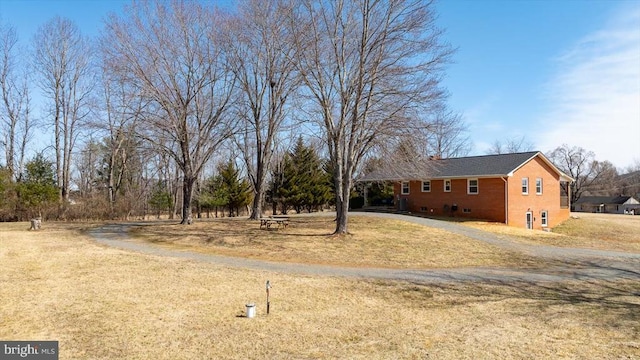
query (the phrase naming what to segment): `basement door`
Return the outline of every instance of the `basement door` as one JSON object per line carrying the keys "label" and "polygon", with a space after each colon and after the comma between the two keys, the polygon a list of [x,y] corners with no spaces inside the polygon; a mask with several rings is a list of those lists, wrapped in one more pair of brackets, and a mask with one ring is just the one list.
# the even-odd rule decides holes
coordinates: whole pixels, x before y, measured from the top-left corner
{"label": "basement door", "polygon": [[533,229],[533,213],[531,212],[526,212],[526,228],[529,229]]}

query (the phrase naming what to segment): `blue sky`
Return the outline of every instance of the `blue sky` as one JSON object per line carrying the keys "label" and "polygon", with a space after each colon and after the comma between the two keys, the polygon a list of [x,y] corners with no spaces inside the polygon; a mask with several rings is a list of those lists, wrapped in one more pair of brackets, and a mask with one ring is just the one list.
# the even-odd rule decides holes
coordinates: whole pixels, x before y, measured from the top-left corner
{"label": "blue sky", "polygon": [[475,153],[482,154],[495,141],[524,137],[538,150],[547,152],[563,144],[582,147],[595,153],[598,160],[608,160],[618,167],[626,167],[640,160],[640,55],[640,1],[549,0],[529,1],[445,1],[438,4],[440,26],[446,30],[448,41],[458,48],[454,63],[449,67],[445,83],[451,94],[450,103],[454,110],[462,113],[470,131]]}
{"label": "blue sky", "polygon": [[[523,137],[538,150],[547,152],[564,143],[594,151],[598,160],[608,160],[621,169],[640,161],[640,0],[559,0],[513,1],[465,0],[442,0],[435,5],[439,15],[437,22],[446,31],[445,39],[458,49],[453,62],[448,68],[444,84],[450,92],[450,107],[464,116],[473,146],[472,154],[484,154],[494,141]],[[75,20],[85,35],[96,36],[107,12],[118,12],[127,1],[70,1],[0,0],[0,19],[17,27],[22,41],[26,44],[40,25],[56,14]]]}

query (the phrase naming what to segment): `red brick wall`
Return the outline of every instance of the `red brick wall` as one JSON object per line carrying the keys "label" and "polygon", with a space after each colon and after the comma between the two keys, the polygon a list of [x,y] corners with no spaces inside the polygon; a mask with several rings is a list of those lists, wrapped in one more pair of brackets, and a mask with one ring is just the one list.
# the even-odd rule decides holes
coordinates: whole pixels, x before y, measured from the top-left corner
{"label": "red brick wall", "polygon": [[[505,200],[504,181],[499,178],[479,178],[478,183],[478,194],[467,194],[467,179],[452,179],[451,192],[444,192],[444,180],[431,180],[431,192],[422,192],[422,181],[410,181],[410,195],[400,195],[400,183],[395,183],[394,190],[396,200],[406,198],[409,211],[415,213],[423,213],[435,216],[450,216],[483,219],[500,222],[505,222]],[[457,210],[452,212],[451,207],[457,204]],[[465,213],[463,209],[469,209],[470,213]]]}
{"label": "red brick wall", "polygon": [[[513,176],[509,178],[508,187],[509,206],[508,217],[508,225],[520,227],[526,227],[526,212],[530,210],[533,214],[533,227],[536,229],[542,229],[541,220],[541,213],[546,210],[548,214],[548,227],[551,228],[568,219],[570,215],[570,209],[560,209],[560,192],[559,175],[554,171],[542,160],[538,156],[515,172]],[[528,195],[523,195],[521,184],[523,176],[529,178],[529,190]],[[536,194],[536,178],[543,178],[543,188],[542,195]]]}

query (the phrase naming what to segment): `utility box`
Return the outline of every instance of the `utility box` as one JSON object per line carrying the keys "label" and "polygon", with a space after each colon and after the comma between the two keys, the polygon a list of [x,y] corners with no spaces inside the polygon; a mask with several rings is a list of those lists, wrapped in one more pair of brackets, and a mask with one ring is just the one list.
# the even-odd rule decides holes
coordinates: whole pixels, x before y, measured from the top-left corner
{"label": "utility box", "polygon": [[246,317],[249,318],[254,318],[256,314],[256,309],[255,304],[251,303],[250,304],[246,304]]}

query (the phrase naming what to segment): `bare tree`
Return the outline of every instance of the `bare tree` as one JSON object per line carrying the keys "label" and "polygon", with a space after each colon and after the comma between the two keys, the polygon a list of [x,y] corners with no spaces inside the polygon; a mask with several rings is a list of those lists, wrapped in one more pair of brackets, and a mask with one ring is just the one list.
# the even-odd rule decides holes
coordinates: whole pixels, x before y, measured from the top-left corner
{"label": "bare tree", "polygon": [[442,109],[435,112],[434,116],[426,130],[425,138],[427,142],[426,154],[432,156],[439,158],[444,158],[465,156],[470,152],[471,147],[465,124],[460,115],[446,109]]}
{"label": "bare tree", "polygon": [[106,156],[105,167],[103,176],[106,183],[107,196],[112,217],[117,196],[122,189],[131,161],[135,155],[130,152],[140,153],[142,149],[138,146],[136,136],[136,125],[144,106],[143,100],[136,88],[130,86],[125,82],[109,73],[109,68],[103,67],[102,85],[103,89],[103,107],[99,121],[92,125],[105,133],[104,143]]}
{"label": "bare tree", "polygon": [[25,69],[19,69],[17,65],[17,57],[18,53],[17,46],[18,38],[14,28],[0,25],[0,127],[4,136],[0,141],[5,151],[5,161],[9,176],[19,182],[24,169],[26,146],[31,137],[31,133],[34,123],[31,118],[29,79]]}
{"label": "bare tree", "polygon": [[54,146],[56,154],[56,170],[59,192],[59,198],[61,203],[69,201],[72,155],[83,122],[89,113],[89,102],[93,84],[90,54],[92,53],[89,41],[82,36],[77,26],[71,20],[59,17],[55,17],[39,28],[34,39],[36,69],[40,76],[39,84],[45,96],[49,101],[48,115],[54,128]]}
{"label": "bare tree", "polygon": [[636,197],[636,199],[640,200],[640,158],[638,159],[634,159],[634,163],[626,168],[624,174],[620,175],[618,181],[618,187],[619,193]]}
{"label": "bare tree", "polygon": [[181,172],[183,186],[182,223],[186,224],[190,218],[193,186],[207,161],[221,143],[232,135],[232,123],[226,115],[233,92],[234,76],[228,71],[226,57],[219,45],[219,22],[221,15],[196,2],[173,1],[169,4],[161,3],[136,3],[126,9],[124,17],[113,15],[107,20],[106,33],[102,46],[108,66],[131,86],[137,86],[142,95],[148,103],[141,115],[140,135],[149,143],[175,160]]}
{"label": "bare tree", "polygon": [[300,84],[292,61],[294,48],[286,26],[292,10],[291,1],[285,0],[269,1],[247,0],[240,3],[239,12],[235,21],[231,22],[228,41],[231,68],[237,77],[237,84],[242,95],[241,100],[236,103],[239,116],[245,123],[244,130],[237,135],[238,143],[254,193],[250,219],[257,219],[261,217],[267,187],[266,180],[269,173],[278,133],[287,117],[286,106],[287,100]]}
{"label": "bare tree", "polygon": [[609,161],[593,161],[592,166],[596,175],[597,173],[597,177],[585,190],[585,194],[591,195],[612,196],[622,195],[619,188],[618,172],[614,165]]}
{"label": "bare tree", "polygon": [[[444,103],[438,106],[434,106],[434,110],[423,116],[424,125],[412,129],[413,133],[405,135],[396,139],[387,139],[386,148],[379,154],[373,154],[385,160],[381,163],[387,171],[391,170],[399,175],[405,171],[404,166],[396,166],[401,163],[406,164],[411,163],[413,167],[422,167],[421,163],[427,159],[466,156],[471,150],[472,144],[470,143],[465,124],[460,114],[447,109]],[[427,166],[423,170],[428,171]]]}
{"label": "bare tree", "polygon": [[77,178],[75,182],[77,184],[80,196],[84,199],[88,199],[97,190],[98,182],[98,178],[100,159],[100,144],[92,138],[82,144],[79,154],[74,162],[74,166],[76,169]]}
{"label": "bare tree", "polygon": [[[601,163],[595,160],[595,154],[580,147],[570,147],[566,144],[564,144],[549,153],[548,158],[561,170],[572,177],[574,181],[571,185],[571,203],[573,204],[577,201],[587,192],[602,179],[608,176],[612,168],[615,170],[611,164],[607,162]],[[569,184],[562,183],[560,185],[569,186]],[[565,187],[564,192],[569,193]]]}
{"label": "bare tree", "polygon": [[317,117],[325,133],[336,192],[336,234],[347,234],[349,201],[354,175],[364,155],[375,146],[384,146],[389,139],[410,137],[415,129],[424,127],[420,114],[444,95],[438,87],[442,65],[448,61],[451,49],[440,42],[441,31],[435,26],[434,5],[427,1],[338,0],[334,1],[308,0],[300,3],[297,15],[291,22],[297,48],[296,61],[307,89],[311,104],[315,103]]}
{"label": "bare tree", "polygon": [[520,137],[515,137],[507,139],[504,143],[500,140],[496,140],[492,145],[486,152],[488,154],[497,154],[516,153],[521,152],[532,151],[534,147],[532,143],[527,140],[525,136]]}

